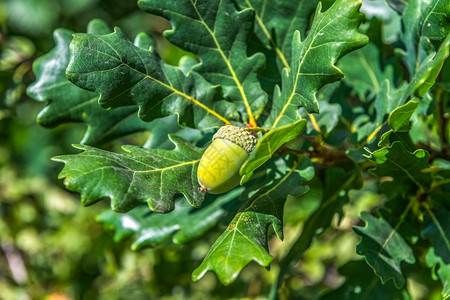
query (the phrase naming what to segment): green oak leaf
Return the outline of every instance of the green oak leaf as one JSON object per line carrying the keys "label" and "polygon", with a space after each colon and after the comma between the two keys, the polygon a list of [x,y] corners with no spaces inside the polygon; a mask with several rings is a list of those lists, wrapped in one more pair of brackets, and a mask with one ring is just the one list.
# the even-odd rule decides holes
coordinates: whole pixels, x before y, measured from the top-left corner
{"label": "green oak leaf", "polygon": [[[436,53],[434,52],[427,56],[421,63],[418,67],[407,87],[404,92],[402,98],[405,99],[409,96],[413,96],[417,97],[421,99],[425,96],[426,92],[433,86],[450,52],[450,32],[444,40]],[[450,27],[450,22],[448,26]]]}
{"label": "green oak leaf", "polygon": [[338,64],[339,69],[343,72],[345,76],[343,80],[347,85],[351,86],[358,96],[361,101],[367,102],[380,93],[384,81],[387,80],[390,82],[390,86],[394,86],[393,79],[393,69],[391,65],[388,65],[383,71],[381,67],[379,57],[380,52],[375,44],[370,43],[365,46],[348,54],[341,59]]}
{"label": "green oak leaf", "polygon": [[306,126],[307,122],[304,118],[296,122],[279,127],[272,130],[267,133],[261,138],[258,141],[251,155],[242,166],[240,170],[241,180],[241,184],[247,182],[251,177],[254,171],[270,159],[275,152],[285,143],[292,140],[303,132]]}
{"label": "green oak leaf", "polygon": [[294,33],[292,41],[292,57],[296,58],[291,63],[290,69],[283,69],[282,90],[277,86],[274,93],[274,98],[270,114],[264,125],[269,131],[259,141],[253,154],[241,168],[240,173],[243,177],[241,183],[249,179],[253,171],[270,158],[282,144],[288,142],[300,134],[304,129],[306,122],[301,120],[299,108],[304,107],[309,113],[318,112],[319,108],[316,96],[319,89],[326,84],[339,80],[342,76],[341,72],[334,64],[345,54],[367,43],[367,37],[357,32],[357,28],[362,20],[363,15],[358,10],[360,6],[360,2],[349,0],[338,0],[329,9],[322,13],[320,2],[317,8],[313,23],[308,35],[302,42],[298,30]]}
{"label": "green oak leaf", "polygon": [[317,5],[316,13],[307,37],[302,40],[298,31],[293,34],[292,43],[292,57],[297,58],[292,60],[289,68],[283,69],[281,89],[277,86],[274,92],[274,97],[270,114],[263,127],[271,129],[298,121],[300,117],[298,109],[303,106],[309,113],[320,112],[316,95],[319,89],[326,84],[342,79],[342,72],[334,65],[343,55],[366,44],[368,39],[365,35],[358,33],[357,29],[364,16],[358,11],[361,2],[352,0],[337,0],[326,12],[321,12],[321,4]]}
{"label": "green oak leaf", "polygon": [[403,22],[405,30],[403,38],[406,48],[406,53],[404,53],[404,58],[410,72],[411,76],[418,72],[420,66],[431,53],[436,52],[435,45],[441,43],[449,33],[450,23],[450,7],[447,0],[434,0],[430,1],[410,0],[405,8],[403,16]]}
{"label": "green oak leaf", "polygon": [[[168,1],[146,0],[139,0],[138,4],[140,8],[147,12],[164,17],[171,22],[173,29],[165,32],[165,36],[174,44],[197,55],[201,62],[194,69],[214,84],[220,85],[226,98],[234,102],[243,116],[243,120],[247,121],[250,112],[257,118],[263,110],[267,102],[267,95],[261,87],[257,75],[265,63],[264,55],[257,53],[248,58],[247,51],[247,38],[253,27],[254,12],[249,9],[238,11],[231,0],[200,0],[194,1],[188,0]],[[250,123],[255,122],[249,119]]]}
{"label": "green oak leaf", "polygon": [[396,141],[400,141],[403,145],[408,151],[413,152],[417,149],[416,148],[412,140],[409,132],[395,132],[392,129],[382,134],[378,143],[379,148],[380,147],[384,147],[389,146]]}
{"label": "green oak leaf", "polygon": [[124,240],[134,235],[133,241],[131,247],[134,251],[149,247],[154,247],[162,244],[170,238],[174,244],[184,244],[202,236],[210,229],[217,225],[225,215],[233,212],[233,203],[240,205],[237,199],[241,194],[244,188],[238,188],[226,194],[216,197],[207,204],[198,209],[190,206],[185,202],[179,201],[174,210],[169,214],[156,214],[149,211],[148,206],[144,205],[140,205],[126,213],[122,214],[107,210],[97,216],[96,220],[105,224],[105,227],[115,230],[114,239],[116,242]]}
{"label": "green oak leaf", "polygon": [[[281,240],[283,237],[282,226],[284,205],[286,198],[289,194],[300,194],[307,191],[307,187],[302,186],[302,178],[297,169],[299,162],[297,161],[292,168],[287,168],[278,174],[274,180],[254,194],[240,210],[233,219],[225,231],[215,242],[199,267],[193,272],[192,277],[194,281],[198,280],[203,277],[206,272],[210,270],[215,272],[222,283],[228,285],[232,283],[244,267],[253,260],[262,266],[268,266],[272,259],[271,255],[268,252],[267,237],[267,233],[269,226],[273,226],[274,231]],[[301,163],[300,168],[309,167],[310,164]]]}
{"label": "green oak leaf", "polygon": [[267,48],[271,48],[279,61],[279,66],[280,72],[283,67],[289,68],[292,52],[292,37],[297,29],[301,36],[305,36],[310,23],[310,18],[317,6],[318,0],[287,1],[277,0],[270,1],[260,0],[238,0],[237,3],[239,7],[243,9],[248,8],[255,10],[255,17],[254,32],[259,39]]}
{"label": "green oak leaf", "polygon": [[228,118],[233,119],[237,115],[231,115],[228,107],[234,104],[223,105],[223,102],[215,103],[219,100],[218,88],[213,86],[196,72],[191,72],[186,76],[180,68],[165,64],[152,47],[145,49],[134,45],[118,27],[113,33],[104,35],[88,34],[75,34],[70,46],[71,58],[66,73],[67,78],[84,89],[95,91],[100,94],[99,102],[101,106],[108,109],[136,104],[139,108],[138,116],[143,120],[147,121],[174,114],[179,114],[179,123],[193,127],[204,128],[218,127],[224,122],[229,124]]}
{"label": "green oak leaf", "polygon": [[422,236],[427,239],[429,239],[434,250],[435,255],[440,256],[445,264],[450,264],[450,211],[444,207],[440,207],[430,208],[426,206],[428,214],[425,219],[425,223],[422,232]]}
{"label": "green oak leaf", "polygon": [[442,295],[443,299],[448,299],[450,296],[450,264],[443,261],[442,257],[436,255],[434,249],[435,248],[430,248],[425,257],[426,263],[428,267],[432,268],[432,273],[433,277],[438,277],[443,285]]}
{"label": "green oak leaf", "polygon": [[396,141],[389,147],[385,147],[371,153],[370,160],[377,164],[376,168],[370,170],[370,172],[379,177],[387,176],[392,178],[394,183],[399,185],[403,182],[408,181],[413,183],[423,191],[429,190],[432,180],[432,174],[422,172],[422,170],[429,168],[429,153],[426,151],[421,149],[417,150],[412,153],[407,150],[400,141]]}
{"label": "green oak leaf", "polygon": [[362,212],[361,217],[366,223],[365,227],[356,226],[352,229],[363,238],[356,248],[357,254],[364,255],[368,264],[373,268],[375,272],[381,279],[384,284],[392,278],[397,288],[401,288],[405,283],[405,279],[401,270],[401,262],[406,262],[411,264],[415,262],[415,258],[411,248],[401,235],[397,232],[397,228],[405,219],[400,217],[395,227],[390,224],[383,218],[376,218],[366,212]]}
{"label": "green oak leaf", "polygon": [[114,211],[125,212],[142,203],[148,203],[151,210],[158,212],[168,212],[174,209],[174,195],[182,193],[192,206],[198,207],[203,204],[205,195],[199,191],[199,186],[196,175],[197,166],[203,151],[189,144],[177,136],[168,136],[175,146],[174,150],[151,149],[149,150],[134,146],[122,146],[125,153],[121,154],[106,151],[89,146],[77,145],[76,148],[85,151],[79,154],[57,156],[52,160],[66,163],[58,178],[64,178],[66,187],[81,194],[81,204],[90,205],[100,200],[108,198],[111,200],[111,206]]}
{"label": "green oak leaf", "polygon": [[351,261],[338,268],[339,274],[345,277],[345,281],[341,286],[334,290],[325,294],[318,299],[323,300],[333,300],[337,299],[344,300],[358,300],[362,298],[369,300],[377,300],[387,298],[393,300],[406,299],[403,296],[407,289],[398,290],[392,282],[381,283],[381,281],[376,278],[368,265],[364,261],[360,260],[358,261]]}
{"label": "green oak leaf", "polygon": [[398,107],[389,114],[388,121],[389,126],[396,132],[401,131],[399,132],[409,131],[410,127],[409,123],[412,116],[419,104],[418,101],[411,100],[405,104]]}
{"label": "green oak leaf", "polygon": [[[28,95],[38,101],[48,101],[47,105],[39,114],[37,118],[38,123],[47,127],[52,127],[69,122],[82,122],[88,126],[81,143],[86,144],[101,144],[117,137],[145,129],[147,125],[137,117],[137,109],[132,107],[126,107],[110,111],[102,109],[98,104],[98,94],[81,89],[66,79],[65,73],[69,60],[69,45],[72,39],[72,31],[64,29],[58,29],[54,31],[55,48],[35,61],[33,65],[33,69],[37,79],[27,90]],[[92,20],[88,26],[88,32],[95,33],[107,33],[111,31],[104,22],[99,20]]]}

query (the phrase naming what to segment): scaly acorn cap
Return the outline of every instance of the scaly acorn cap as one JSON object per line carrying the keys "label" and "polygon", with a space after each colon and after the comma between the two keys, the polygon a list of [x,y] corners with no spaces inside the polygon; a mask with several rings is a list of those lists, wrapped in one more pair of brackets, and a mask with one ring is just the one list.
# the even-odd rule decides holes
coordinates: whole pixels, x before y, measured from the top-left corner
{"label": "scaly acorn cap", "polygon": [[216,139],[224,139],[236,144],[245,150],[249,155],[253,150],[257,142],[257,138],[249,131],[242,127],[231,125],[225,125],[220,128],[213,137],[213,141]]}

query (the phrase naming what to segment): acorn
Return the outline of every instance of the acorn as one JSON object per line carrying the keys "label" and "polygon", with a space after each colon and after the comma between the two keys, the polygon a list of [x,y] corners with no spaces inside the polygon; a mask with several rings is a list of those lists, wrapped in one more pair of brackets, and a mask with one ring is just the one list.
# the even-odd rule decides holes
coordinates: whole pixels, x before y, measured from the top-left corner
{"label": "acorn", "polygon": [[239,185],[241,176],[238,174],[241,167],[255,147],[257,139],[251,132],[242,127],[227,125],[221,127],[213,137],[212,142],[203,155],[199,164],[197,173],[198,181],[201,186],[200,190],[214,194],[218,194],[226,192]]}

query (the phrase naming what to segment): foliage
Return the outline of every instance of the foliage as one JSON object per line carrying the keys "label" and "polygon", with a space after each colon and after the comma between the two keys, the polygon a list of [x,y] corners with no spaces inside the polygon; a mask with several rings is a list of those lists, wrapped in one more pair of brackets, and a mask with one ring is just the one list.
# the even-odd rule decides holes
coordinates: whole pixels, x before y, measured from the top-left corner
{"label": "foliage", "polygon": [[[314,1],[258,0],[168,1],[138,0],[140,11],[168,19],[171,26],[163,32],[171,46],[165,50],[160,36],[153,37],[138,25],[130,30],[109,27],[107,22],[94,18],[83,33],[81,28],[56,29],[53,34],[55,47],[32,63],[36,80],[27,87],[27,95],[46,105],[37,116],[38,123],[46,127],[79,122],[86,128],[81,138],[70,136],[77,150],[63,150],[52,159],[65,164],[60,174],[68,190],[81,194],[81,203],[86,206],[109,199],[111,209],[100,203],[94,208],[104,210],[95,218],[113,231],[118,253],[126,253],[124,241],[132,237],[132,249],[154,248],[153,255],[172,249],[183,264],[184,278],[189,271],[195,283],[184,283],[184,287],[217,280],[206,273],[212,270],[224,286],[215,286],[196,295],[193,288],[186,288],[186,297],[207,297],[219,292],[230,297],[267,295],[271,298],[379,299],[388,293],[394,299],[450,297],[450,154],[449,97],[450,7],[446,0],[375,1],[339,0]],[[223,195],[210,195],[201,190],[196,177],[197,165],[214,132],[225,123],[245,126],[259,137],[256,147],[240,170],[241,186]],[[10,60],[8,71],[16,74],[10,83],[20,99],[27,83],[16,62]],[[46,7],[41,6],[32,22],[42,22],[46,31],[56,20],[45,17]],[[1,111],[8,116],[17,101],[10,100]],[[146,297],[160,295],[168,290],[146,293]],[[0,87],[6,96],[10,90],[3,82]],[[264,267],[273,266],[269,274],[252,261]],[[176,277],[178,268],[173,267],[168,272]],[[38,4],[30,0],[20,0],[25,5]],[[20,51],[31,58],[35,51]],[[255,286],[265,275],[264,286]],[[248,284],[247,293],[237,288]],[[79,10],[90,8],[87,1]],[[162,268],[168,265],[149,262]],[[118,25],[112,17],[109,24]],[[50,139],[49,145],[60,143]]]}

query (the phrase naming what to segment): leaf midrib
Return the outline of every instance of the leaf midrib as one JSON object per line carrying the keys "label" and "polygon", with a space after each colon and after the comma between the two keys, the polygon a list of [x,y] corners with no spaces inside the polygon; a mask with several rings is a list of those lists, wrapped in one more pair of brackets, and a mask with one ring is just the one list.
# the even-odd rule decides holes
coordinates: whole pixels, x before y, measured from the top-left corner
{"label": "leaf midrib", "polygon": [[[241,235],[245,236],[244,235],[238,228],[238,226],[245,212],[248,212],[251,207],[260,199],[265,196],[267,196],[272,192],[278,188],[294,171],[297,167],[299,163],[299,160],[297,160],[292,167],[288,173],[271,188],[251,201],[249,206],[245,208],[245,210],[240,212],[238,218],[234,224],[233,234],[231,238],[229,249],[226,258],[225,262],[225,266],[228,265],[228,259],[230,255],[233,245],[236,232],[239,231]],[[251,240],[248,240],[253,244],[255,244],[255,242]],[[256,243],[259,247],[260,245]]]}
{"label": "leaf midrib", "polygon": [[[202,103],[198,100],[188,95],[183,92],[176,89],[168,84],[165,83],[131,66],[123,61],[120,55],[108,42],[104,40],[98,35],[88,34],[90,36],[99,40],[105,44],[113,50],[117,55],[117,57],[111,55],[107,53],[94,48],[89,48],[90,50],[109,57],[117,61],[120,64],[110,69],[101,70],[98,72],[104,72],[111,71],[119,67],[122,65],[150,80],[162,86],[176,94],[181,96],[190,101],[196,105],[202,108],[209,113],[213,115],[222,121],[226,124],[231,124],[231,122],[224,117],[208,107]],[[138,55],[145,69],[147,68],[140,55]],[[73,73],[80,74],[83,72],[70,72]],[[93,73],[95,72],[84,72],[87,74]],[[135,83],[130,89],[134,88],[136,85]],[[135,47],[133,44],[131,48]],[[141,82],[142,80],[138,81]]]}
{"label": "leaf midrib", "polygon": [[250,107],[249,102],[246,95],[242,85],[235,72],[234,68],[222,49],[220,44],[217,39],[215,33],[209,27],[204,20],[202,16],[198,10],[196,4],[191,0],[190,0],[191,4],[198,16],[201,22],[212,38],[217,50],[221,56],[227,67],[241,95],[242,99],[247,111],[249,119],[249,123],[254,127],[257,125]]}

